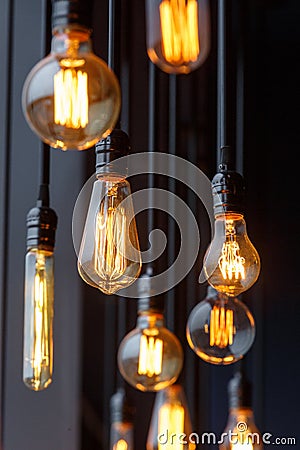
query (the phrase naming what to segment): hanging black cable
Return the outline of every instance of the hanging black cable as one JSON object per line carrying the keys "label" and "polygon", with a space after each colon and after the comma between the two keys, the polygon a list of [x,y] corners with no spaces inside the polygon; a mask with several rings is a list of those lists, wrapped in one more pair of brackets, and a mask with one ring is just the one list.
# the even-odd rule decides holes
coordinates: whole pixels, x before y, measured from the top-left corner
{"label": "hanging black cable", "polygon": [[217,133],[217,146],[218,150],[217,161],[217,169],[221,161],[220,149],[228,144],[227,139],[227,123],[226,119],[227,105],[227,91],[226,87],[227,81],[226,73],[227,69],[227,58],[226,35],[227,31],[226,22],[226,0],[219,0],[218,5],[218,22],[217,27],[218,37],[217,42],[218,42],[217,65],[217,95],[218,99],[217,110],[218,122]]}

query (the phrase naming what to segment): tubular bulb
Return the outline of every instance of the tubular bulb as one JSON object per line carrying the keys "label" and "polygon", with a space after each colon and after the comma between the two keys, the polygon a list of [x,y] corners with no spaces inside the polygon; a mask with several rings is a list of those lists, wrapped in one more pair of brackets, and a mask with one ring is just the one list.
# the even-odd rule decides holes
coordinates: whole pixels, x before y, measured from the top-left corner
{"label": "tubular bulb", "polygon": [[198,356],[205,361],[214,364],[224,365],[234,363],[243,357],[251,347],[254,341],[255,335],[255,324],[254,319],[248,308],[240,301],[236,298],[228,297],[226,295],[218,293],[210,287],[208,295],[204,300],[194,307],[188,318],[186,332],[189,345]]}
{"label": "tubular bulb", "polygon": [[25,298],[24,327],[23,380],[27,387],[35,391],[39,391],[45,389],[52,382],[53,360],[53,312],[54,294],[53,251],[49,251],[36,248],[32,248],[26,253],[25,268]]}
{"label": "tubular bulb", "polygon": [[206,276],[210,285],[220,292],[234,297],[249,289],[256,281],[259,275],[260,269],[260,258],[255,248],[251,242],[247,234],[245,221],[242,214],[234,213],[224,213],[216,216],[214,237],[205,255],[203,265]]}
{"label": "tubular bulb", "polygon": [[111,397],[110,405],[111,413],[110,443],[110,450],[133,450],[134,446],[134,437],[133,414],[133,409],[128,405],[124,389],[119,388],[117,392]]}
{"label": "tubular bulb", "polygon": [[[189,412],[185,395],[182,386],[175,384],[157,393],[154,405],[146,446],[147,450],[194,450],[196,447],[194,442],[190,438],[192,431],[192,427]],[[185,438],[181,439],[184,434]],[[182,444],[184,440],[186,443]]]}
{"label": "tubular bulb", "polygon": [[181,345],[176,336],[164,327],[163,314],[151,311],[143,311],[138,314],[137,327],[126,336],[121,343],[118,352],[118,363],[119,369],[124,379],[131,385],[137,389],[143,391],[159,391],[174,383],[177,379],[182,368],[183,362],[183,353]]}
{"label": "tubular bulb", "polygon": [[138,278],[141,270],[141,260],[138,237],[131,194],[130,184],[123,175],[103,173],[97,175],[97,179],[94,184],[78,258],[78,271],[83,280],[88,284],[99,289],[106,294],[112,294],[120,289],[128,287]]}
{"label": "tubular bulb", "polygon": [[153,63],[159,66],[164,72],[177,74],[182,73],[188,73],[197,68],[204,62],[208,54],[210,46],[210,17],[209,4],[207,0],[147,0],[146,20],[147,28],[147,49],[149,57]]}
{"label": "tubular bulb", "polygon": [[89,29],[76,24],[54,27],[51,49],[51,53],[33,67],[25,81],[22,96],[23,111],[28,124],[41,140],[53,147],[65,150],[72,149],[83,150],[93,146],[98,140],[109,135],[117,120],[120,109],[120,89],[118,81],[105,62],[99,58],[92,52]]}

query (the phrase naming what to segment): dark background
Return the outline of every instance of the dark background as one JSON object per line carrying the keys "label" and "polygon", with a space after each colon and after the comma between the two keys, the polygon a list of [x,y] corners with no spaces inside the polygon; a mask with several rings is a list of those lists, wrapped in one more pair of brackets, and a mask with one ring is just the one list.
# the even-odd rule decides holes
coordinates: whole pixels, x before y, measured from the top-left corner
{"label": "dark background", "polygon": [[[77,272],[71,234],[71,220],[74,203],[83,184],[94,171],[94,149],[83,152],[52,151],[51,202],[59,217],[56,251],[55,344],[55,379],[49,390],[37,394],[27,390],[22,382],[23,277],[26,227],[25,222],[26,213],[35,202],[40,144],[25,122],[21,109],[21,89],[28,71],[43,55],[48,27],[46,1],[0,0],[0,27],[3,36],[0,42],[0,288],[1,312],[1,401],[2,441],[4,450],[76,450],[96,450],[108,448],[109,426],[109,400],[121,380],[116,368],[116,353],[119,339],[136,324],[136,300],[107,297],[82,283]],[[231,0],[230,5],[229,60],[228,75],[230,143],[236,148],[238,169],[243,170],[247,189],[246,217],[249,235],[261,255],[262,270],[258,281],[243,297],[255,317],[257,334],[254,345],[245,358],[247,374],[253,385],[253,403],[257,425],[261,431],[278,436],[297,437],[299,417],[299,216],[298,183],[299,121],[299,30],[300,8],[298,0]],[[216,0],[211,0],[212,44],[210,55],[203,66],[187,76],[170,77],[156,70],[156,150],[173,152],[197,165],[211,179],[216,169],[217,99],[216,88]],[[205,297],[206,287],[197,283],[203,256],[210,238],[200,202],[182,185],[157,177],[157,186],[174,188],[194,212],[201,228],[201,246],[197,263],[186,279],[166,295],[167,324],[179,337],[185,349],[185,366],[179,381],[184,385],[195,431],[222,433],[227,419],[227,384],[236,366],[214,367],[200,360],[187,345],[185,337],[186,320],[192,307]],[[145,44],[144,2],[139,0],[122,1],[122,60],[120,78],[123,94],[122,126],[130,133],[133,152],[148,151],[148,61]],[[144,448],[154,395],[140,393],[128,387],[129,398],[136,408],[136,448]],[[94,0],[93,40],[95,53],[107,61],[107,1]],[[156,266],[162,271],[172,259],[172,249],[178,245],[179,232],[164,213],[155,213],[155,225],[169,235],[169,247]],[[142,249],[147,248],[146,213],[137,218]],[[146,177],[131,180],[133,191],[148,186]],[[170,118],[174,117],[174,98],[176,98],[176,138],[169,132]],[[237,68],[244,70],[244,78],[239,76]]]}

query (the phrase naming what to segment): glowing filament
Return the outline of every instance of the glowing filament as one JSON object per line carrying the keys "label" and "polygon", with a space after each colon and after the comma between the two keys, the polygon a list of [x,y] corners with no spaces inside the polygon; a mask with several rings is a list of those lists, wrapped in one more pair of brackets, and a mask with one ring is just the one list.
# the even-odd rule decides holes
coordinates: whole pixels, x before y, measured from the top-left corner
{"label": "glowing filament", "polygon": [[[159,411],[158,426],[158,436],[167,431],[170,438],[166,443],[161,444],[158,439],[158,450],[183,450],[183,442],[179,438],[182,433],[184,433],[184,407],[180,405],[176,404],[166,404],[161,407]],[[175,436],[175,439],[172,438],[172,435]]]}
{"label": "glowing filament", "polygon": [[44,365],[49,365],[48,343],[49,337],[47,322],[48,324],[47,313],[47,294],[45,274],[44,267],[37,262],[37,270],[35,275],[34,286],[34,336],[32,360],[32,366],[36,385],[39,385],[41,379],[42,369]]}
{"label": "glowing filament", "polygon": [[[224,306],[219,307],[215,305],[211,311],[210,316],[210,325],[209,329],[210,337],[210,346],[217,346],[220,348],[224,348],[233,343],[233,337],[235,333],[234,320],[234,315],[233,311],[228,309],[226,310]],[[208,332],[208,326],[206,326],[205,331]]]}
{"label": "glowing filament", "polygon": [[54,75],[54,120],[56,124],[75,129],[84,128],[88,123],[88,80],[87,73],[73,68],[62,69]]}
{"label": "glowing filament", "polygon": [[232,280],[234,276],[234,280],[245,279],[245,268],[244,270],[245,258],[239,255],[240,249],[239,245],[236,239],[236,231],[232,221],[226,221],[226,241],[223,245],[222,250],[222,254],[219,260],[219,267],[222,274],[224,280]]}
{"label": "glowing filament", "polygon": [[[241,442],[239,438],[238,441],[239,442],[233,443],[231,445],[231,449],[234,450],[253,450],[253,445],[252,445],[250,437],[247,434],[246,437],[246,438],[241,439]],[[247,437],[248,436],[248,439]]]}
{"label": "glowing filament", "polygon": [[152,336],[147,336],[143,334],[140,340],[140,347],[138,367],[138,374],[142,375],[146,375],[149,377],[160,374],[162,370],[163,342],[161,339],[156,338]]}
{"label": "glowing filament", "polygon": [[165,59],[172,64],[182,64],[197,60],[200,50],[198,31],[198,7],[197,0],[163,0],[160,5],[160,15],[162,39],[162,48]]}
{"label": "glowing filament", "polygon": [[116,280],[122,276],[126,270],[128,261],[125,255],[127,234],[126,224],[127,223],[124,209],[115,205],[116,195],[116,191],[112,187],[108,192],[108,207],[105,206],[102,201],[96,220],[95,246],[94,261],[95,270],[100,277],[110,281]]}
{"label": "glowing filament", "polygon": [[114,443],[113,450],[126,450],[128,449],[128,445],[127,443],[124,439],[120,439],[120,441],[119,439],[115,445]]}

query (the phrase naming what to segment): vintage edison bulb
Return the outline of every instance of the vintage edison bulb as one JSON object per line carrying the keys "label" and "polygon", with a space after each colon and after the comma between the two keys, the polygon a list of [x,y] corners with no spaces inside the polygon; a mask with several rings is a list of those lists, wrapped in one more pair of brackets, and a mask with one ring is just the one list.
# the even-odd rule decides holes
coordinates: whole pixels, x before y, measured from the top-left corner
{"label": "vintage edison bulb", "polygon": [[234,297],[249,289],[256,281],[260,272],[260,259],[257,251],[249,239],[246,229],[246,224],[242,214],[232,213],[224,213],[216,216],[214,237],[205,255],[203,265],[206,276],[210,285],[221,292]]}
{"label": "vintage edison bulb", "polygon": [[[191,421],[186,399],[183,389],[180,385],[175,384],[157,393],[153,409],[147,440],[146,449],[149,450],[194,450],[196,447],[192,438],[190,439],[192,431]],[[182,442],[183,440],[187,442],[184,445]],[[183,434],[186,437],[182,438]]]}
{"label": "vintage edison bulb", "polygon": [[25,268],[25,300],[24,323],[24,339],[23,380],[26,386],[35,391],[39,391],[45,389],[52,382],[53,360],[53,314],[54,292],[54,275],[53,252],[37,248],[32,248],[26,253]]}
{"label": "vintage edison bulb", "polygon": [[134,410],[127,402],[126,394],[124,388],[119,388],[115,394],[111,397],[110,404],[111,419],[110,436],[110,444],[109,446],[110,450],[133,450],[134,446],[134,437],[133,414]]}
{"label": "vintage edison bulb", "polygon": [[125,336],[120,345],[118,352],[118,363],[119,369],[122,375],[127,382],[137,389],[143,391],[159,391],[174,383],[177,379],[181,371],[183,363],[183,353],[181,345],[177,337],[164,326],[163,314],[149,311],[143,311],[138,314],[137,327]]}
{"label": "vintage edison bulb", "polygon": [[125,177],[117,174],[103,174],[98,175],[94,184],[78,258],[78,270],[80,275],[86,283],[99,289],[106,294],[112,294],[120,289],[128,287],[138,278],[141,270],[141,260],[138,237],[131,194],[130,184]]}
{"label": "vintage edison bulb", "polygon": [[84,27],[70,24],[66,27],[54,27],[50,54],[36,64],[27,77],[24,84],[22,97],[23,111],[29,125],[42,141],[55,148],[84,150],[92,146],[103,137],[109,135],[117,120],[120,109],[120,89],[118,81],[113,71],[108,68],[107,64],[93,53],[91,48],[90,31]]}
{"label": "vintage edison bulb", "polygon": [[146,0],[146,9],[147,41],[147,49],[150,60],[164,71],[168,73],[179,74],[186,74],[197,68],[205,61],[210,49],[210,13],[208,0]]}
{"label": "vintage edison bulb", "polygon": [[224,433],[226,433],[224,440],[219,447],[220,450],[262,450],[263,447],[261,435],[255,424],[253,411],[251,408],[243,407],[236,408],[231,408],[230,411],[227,424]]}
{"label": "vintage edison bulb", "polygon": [[214,364],[230,364],[235,362],[242,358],[252,346],[255,336],[255,324],[254,319],[248,308],[240,301],[236,298],[229,297],[210,288],[208,296],[202,301],[194,307],[189,316],[186,330],[188,343],[195,353],[205,361]]}

